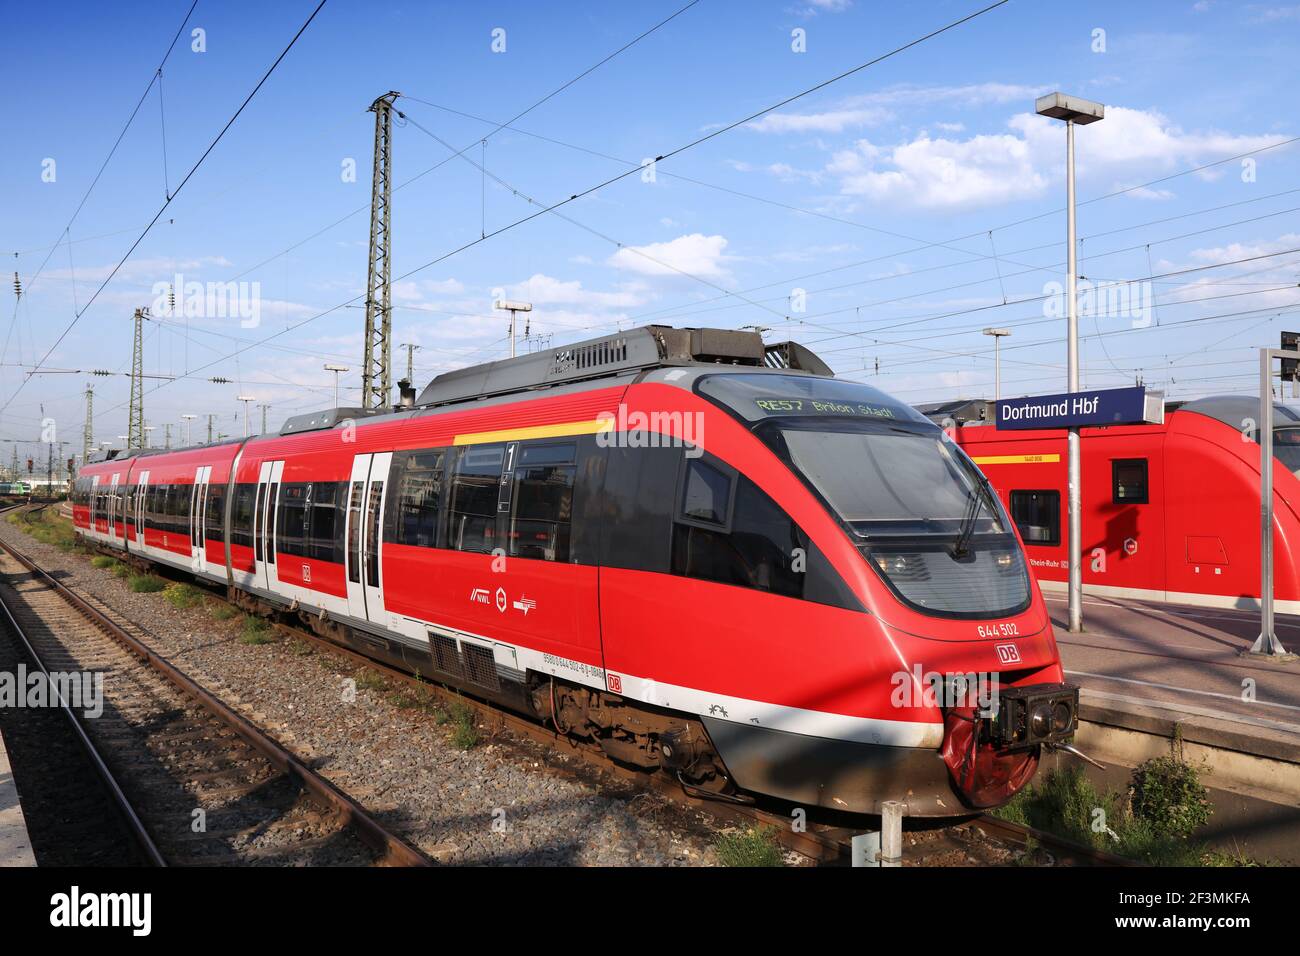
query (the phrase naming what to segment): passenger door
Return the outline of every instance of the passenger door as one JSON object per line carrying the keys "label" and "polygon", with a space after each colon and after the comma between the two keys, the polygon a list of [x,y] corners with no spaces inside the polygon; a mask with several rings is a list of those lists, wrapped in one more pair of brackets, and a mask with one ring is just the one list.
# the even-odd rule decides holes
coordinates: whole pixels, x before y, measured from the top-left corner
{"label": "passenger door", "polygon": [[256,586],[268,591],[273,591],[277,584],[275,544],[275,522],[277,511],[278,491],[284,465],[282,461],[262,462],[260,466],[254,513],[254,574],[253,581]]}
{"label": "passenger door", "polygon": [[346,551],[346,576],[349,614],[354,617],[385,625],[381,570],[381,554],[383,519],[387,480],[392,457],[392,452],[355,455],[348,491],[345,533]]}
{"label": "passenger door", "polygon": [[211,471],[210,465],[197,468],[191,494],[190,523],[191,563],[193,571],[198,572],[204,570],[205,552],[205,523],[207,500],[207,489]]}
{"label": "passenger door", "polygon": [[110,542],[115,544],[118,538],[117,533],[117,522],[119,518],[124,521],[124,515],[120,514],[118,497],[120,475],[114,474],[111,479],[108,499],[108,518],[107,533]]}
{"label": "passenger door", "polygon": [[93,537],[98,532],[97,521],[99,509],[99,488],[100,476],[96,475],[92,477],[92,482],[90,496],[89,523],[89,529]]}
{"label": "passenger door", "polygon": [[134,512],[134,535],[132,542],[138,549],[142,549],[145,541],[144,517],[149,475],[149,471],[144,471],[139,475],[135,498],[133,502]]}

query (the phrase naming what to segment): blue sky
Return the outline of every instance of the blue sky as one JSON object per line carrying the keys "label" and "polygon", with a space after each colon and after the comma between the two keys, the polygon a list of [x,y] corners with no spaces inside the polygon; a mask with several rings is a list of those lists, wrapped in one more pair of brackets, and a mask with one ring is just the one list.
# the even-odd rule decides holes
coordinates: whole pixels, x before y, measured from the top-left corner
{"label": "blue sky", "polygon": [[[842,376],[869,381],[910,401],[993,394],[992,341],[979,330],[1002,325],[1004,395],[1064,390],[1064,323],[1048,298],[1064,276],[1064,131],[1033,114],[1034,96],[1057,89],[1106,103],[1107,119],[1078,131],[1079,200],[1080,274],[1130,295],[1082,319],[1084,384],[1098,387],[1144,381],[1177,397],[1254,388],[1258,349],[1300,323],[1300,250],[1300,198],[1299,145],[1267,148],[1300,133],[1280,102],[1297,84],[1300,5],[1201,0],[1084,4],[1017,0],[657,165],[651,182],[641,172],[496,236],[393,283],[395,342],[414,342],[417,385],[444,369],[506,355],[506,318],[490,309],[495,290],[534,302],[530,331],[557,344],[643,323],[769,328],[768,341],[796,338],[820,352]],[[396,126],[393,181],[403,184],[452,155],[437,138],[469,151],[395,191],[393,274],[400,277],[472,240],[548,205],[755,112],[980,8],[979,1],[885,4],[856,0],[704,0],[500,132],[503,123],[687,3],[361,3],[331,0],[98,299],[85,304],[316,4],[200,1],[156,84],[72,225],[64,230],[185,15],[189,1],[156,3],[11,5],[0,49],[7,146],[0,154],[0,248],[27,291],[16,301],[7,274],[0,316],[7,333],[0,373],[0,438],[36,437],[46,416],[79,452],[86,382],[95,383],[95,439],[113,441],[126,431],[127,376],[88,377],[86,370],[130,371],[132,309],[154,303],[157,282],[257,282],[258,324],[201,313],[146,324],[146,420],[178,439],[181,414],[216,414],[218,431],[242,434],[241,393],[270,405],[268,423],[333,402],[331,362],[352,367],[341,379],[344,403],[358,400],[362,336],[365,283],[373,98],[391,88],[410,121]],[[36,376],[22,382],[81,309],[85,310]],[[193,51],[192,29],[203,29],[206,50]]]}

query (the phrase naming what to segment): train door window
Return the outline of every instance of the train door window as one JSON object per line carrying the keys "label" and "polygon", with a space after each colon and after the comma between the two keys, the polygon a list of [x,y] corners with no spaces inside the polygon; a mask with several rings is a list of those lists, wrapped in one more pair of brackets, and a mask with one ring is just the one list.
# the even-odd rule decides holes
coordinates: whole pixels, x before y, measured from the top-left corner
{"label": "train door window", "polygon": [[189,506],[189,512],[187,526],[190,531],[192,545],[197,546],[201,541],[203,529],[199,526],[202,520],[202,507],[203,501],[200,491],[200,483],[196,481],[188,490]]}
{"label": "train door window", "polygon": [[565,563],[569,560],[573,501],[577,448],[574,442],[539,444],[525,444],[520,447],[512,478],[510,522],[508,537],[510,555]]}
{"label": "train door window", "polygon": [[1012,519],[1016,524],[1022,538],[1027,545],[1055,546],[1060,544],[1060,492],[1053,490],[1013,490],[1010,494],[1010,509]]}
{"label": "train door window", "polygon": [[226,486],[222,484],[209,484],[207,491],[207,503],[205,513],[206,531],[206,540],[220,543],[224,541],[224,527]]}
{"label": "train door window", "polygon": [[274,481],[270,486],[267,496],[268,513],[266,526],[270,535],[265,558],[266,564],[276,564],[276,551],[278,544],[275,535],[273,517],[275,513],[278,499],[279,483]]}
{"label": "train door window", "polygon": [[1148,487],[1148,459],[1112,459],[1112,479],[1113,503],[1120,504],[1149,503]]}
{"label": "train door window", "polygon": [[352,483],[348,507],[348,578],[351,583],[360,583],[360,537],[361,505],[364,486],[364,482],[358,481]]}
{"label": "train door window", "polygon": [[380,524],[380,514],[383,495],[384,482],[371,480],[369,488],[369,499],[367,504],[366,529],[366,549],[365,562],[366,584],[371,587],[379,587],[379,568],[380,546],[379,538]]}
{"label": "train door window", "polygon": [[396,483],[397,493],[396,507],[390,506],[385,523],[385,540],[399,544],[421,547],[437,547],[445,453],[441,450],[421,450],[394,457],[392,479]]}
{"label": "train door window", "polygon": [[297,482],[285,482],[283,488],[279,508],[277,528],[277,548],[280,553],[299,556],[307,556],[307,514],[311,504],[311,483]]}
{"label": "train door window", "polygon": [[315,482],[313,486],[308,538],[310,557],[320,560],[339,564],[343,562],[341,533],[342,527],[338,520],[339,498],[339,482]]}
{"label": "train door window", "polygon": [[505,451],[505,444],[478,446],[463,446],[457,459],[451,483],[449,506],[448,546],[456,550],[490,553],[497,545],[496,522],[499,488]]}
{"label": "train door window", "polygon": [[678,509],[678,487],[683,451],[680,447],[662,447],[650,448],[615,446],[607,449],[607,463],[600,510],[601,552],[600,564],[608,566],[663,573],[669,572],[673,522]]}
{"label": "train door window", "polygon": [[247,547],[253,547],[253,518],[260,488],[256,483],[236,483],[231,518],[231,543]]}

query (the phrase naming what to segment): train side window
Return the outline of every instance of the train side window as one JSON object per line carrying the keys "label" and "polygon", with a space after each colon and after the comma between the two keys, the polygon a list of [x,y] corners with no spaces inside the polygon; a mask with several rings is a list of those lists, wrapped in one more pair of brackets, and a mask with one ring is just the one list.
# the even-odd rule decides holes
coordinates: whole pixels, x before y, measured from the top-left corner
{"label": "train side window", "polygon": [[1148,459],[1112,459],[1112,481],[1113,503],[1120,504],[1149,503],[1148,485]]}
{"label": "train side window", "polygon": [[688,458],[686,462],[680,517],[688,521],[724,526],[728,525],[730,516],[732,482],[731,475],[700,458]]}
{"label": "train side window", "polygon": [[564,562],[569,560],[574,485],[576,472],[576,442],[522,445],[513,475],[509,535],[509,554],[522,557]]}
{"label": "train side window", "polygon": [[496,523],[498,496],[505,450],[505,444],[480,446],[463,446],[457,459],[451,485],[449,508],[448,547],[456,550],[489,553],[497,546]]}
{"label": "train side window", "polygon": [[403,456],[395,456],[392,474],[398,493],[397,507],[389,507],[385,521],[385,540],[393,543],[422,547],[437,547],[445,454],[443,450],[422,450],[407,453]]}
{"label": "train side window", "polygon": [[[700,523],[707,507],[720,517],[728,512],[727,493],[731,477],[696,458],[688,464],[682,514],[689,521],[678,521],[673,538],[673,572],[684,576],[762,590],[797,598],[803,596],[806,566],[795,566],[797,549],[807,553],[808,539],[787,514],[749,479],[738,475],[729,531]],[[691,477],[699,478],[692,497]]]}
{"label": "train side window", "polygon": [[1011,517],[1016,524],[1022,538],[1027,545],[1055,546],[1060,544],[1060,492],[1053,490],[1013,490],[1010,494]]}

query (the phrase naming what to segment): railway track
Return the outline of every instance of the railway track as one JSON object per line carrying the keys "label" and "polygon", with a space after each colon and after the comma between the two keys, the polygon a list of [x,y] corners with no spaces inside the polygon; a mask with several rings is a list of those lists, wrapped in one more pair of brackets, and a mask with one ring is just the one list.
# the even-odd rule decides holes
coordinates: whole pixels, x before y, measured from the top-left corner
{"label": "railway track", "polygon": [[102,713],[87,718],[86,700],[65,700],[63,709],[144,858],[153,865],[428,865],[428,859],[376,821],[361,806],[140,641],[127,621],[69,589],[7,542],[0,549],[0,618],[25,648],[33,666],[45,673],[102,675]]}

